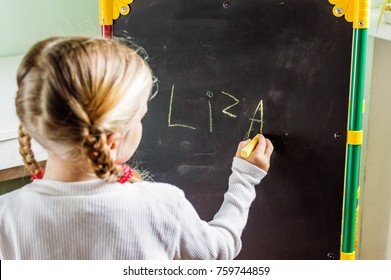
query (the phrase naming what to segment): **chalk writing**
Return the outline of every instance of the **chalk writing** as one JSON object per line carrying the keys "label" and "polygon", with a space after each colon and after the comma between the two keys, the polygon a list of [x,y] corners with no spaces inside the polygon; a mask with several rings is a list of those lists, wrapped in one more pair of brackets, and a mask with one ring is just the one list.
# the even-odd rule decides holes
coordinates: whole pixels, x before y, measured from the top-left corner
{"label": "chalk writing", "polygon": [[[264,112],[263,111],[263,100],[260,100],[254,112],[253,117],[249,119],[251,121],[250,124],[249,128],[244,139],[248,139],[250,136],[251,131],[253,130],[253,126],[254,122],[256,122],[260,124],[260,128],[259,133],[263,134],[263,123],[264,125],[263,116]],[[259,110],[259,119],[255,119],[256,115]]]}
{"label": "chalk writing", "polygon": [[[210,99],[208,100],[209,114],[209,132],[212,133],[213,131],[213,124],[212,111],[212,107]],[[213,96],[213,92],[212,92],[208,90],[206,94],[209,98],[212,98]]]}
{"label": "chalk writing", "polygon": [[182,127],[195,130],[196,128],[194,127],[182,124],[173,124],[171,123],[172,107],[174,92],[174,88],[175,84],[172,85],[171,93],[169,109],[168,118],[168,127]]}
{"label": "chalk writing", "polygon": [[[254,129],[254,124],[259,124],[259,133],[263,133],[264,119],[263,121],[264,115],[263,100],[260,100],[251,118],[249,118],[250,124],[244,139],[249,139],[251,133]],[[170,101],[168,115],[168,127],[181,127],[189,129],[196,130],[195,127],[179,123],[172,123],[171,118],[172,120],[173,102],[174,98],[175,84],[173,84],[171,90]],[[215,94],[211,91],[207,89],[206,95],[208,98],[207,103],[208,101],[208,129],[209,133],[213,133],[213,119],[212,100]],[[223,90],[220,92],[225,96],[227,96],[235,102],[223,109],[221,112],[231,118],[236,118],[237,115],[227,111],[240,103],[239,99],[232,94],[227,91]]]}
{"label": "chalk writing", "polygon": [[236,115],[229,112],[227,110],[231,108],[239,103],[239,100],[235,97],[227,92],[223,91],[222,92],[223,94],[227,96],[228,96],[234,100],[236,100],[234,101],[236,102],[222,110],[223,113],[233,118],[234,118],[238,117]]}

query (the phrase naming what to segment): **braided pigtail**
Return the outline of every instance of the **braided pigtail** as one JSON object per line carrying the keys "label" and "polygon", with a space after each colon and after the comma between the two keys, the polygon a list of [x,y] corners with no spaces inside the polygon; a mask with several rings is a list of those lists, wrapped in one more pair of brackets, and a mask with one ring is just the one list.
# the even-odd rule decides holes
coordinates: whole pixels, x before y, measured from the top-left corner
{"label": "braided pigtail", "polygon": [[102,179],[109,182],[114,182],[120,179],[124,173],[123,169],[115,163],[110,154],[110,150],[107,144],[107,139],[106,134],[96,130],[94,132],[90,131],[86,131],[85,136],[84,146],[87,156],[94,171],[97,176]]}
{"label": "braided pigtail", "polygon": [[19,137],[19,151],[22,157],[24,163],[26,167],[33,176],[38,175],[41,171],[41,169],[38,163],[35,159],[34,154],[31,147],[31,138],[27,132],[22,124],[20,124],[19,127],[18,131]]}
{"label": "braided pigtail", "polygon": [[[20,65],[17,76],[18,88],[16,103],[17,114],[22,124],[19,129],[20,152],[27,168],[36,179],[43,172],[35,159],[31,147],[31,139],[35,140],[43,147],[61,159],[83,165],[87,160],[89,167],[79,172],[93,172],[99,178],[108,182],[123,181],[133,182],[142,180],[142,174],[124,165],[119,164],[107,142],[107,132],[120,132],[132,129],[131,124],[145,106],[151,92],[153,81],[153,74],[149,66],[138,54],[137,47],[127,47],[113,40],[84,37],[49,38],[34,45]],[[119,155],[118,160],[123,158]]]}

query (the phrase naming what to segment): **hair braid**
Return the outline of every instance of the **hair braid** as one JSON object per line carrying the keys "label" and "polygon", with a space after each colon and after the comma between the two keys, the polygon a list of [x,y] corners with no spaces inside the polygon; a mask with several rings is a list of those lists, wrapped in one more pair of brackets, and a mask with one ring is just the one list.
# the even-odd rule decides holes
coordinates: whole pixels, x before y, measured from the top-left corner
{"label": "hair braid", "polygon": [[30,172],[32,174],[37,174],[39,173],[41,168],[40,167],[38,163],[35,159],[34,154],[31,148],[31,138],[27,132],[22,124],[20,124],[19,127],[18,132],[19,136],[18,141],[19,139],[19,151],[22,157],[24,163],[26,167]]}
{"label": "hair braid", "polygon": [[106,134],[99,131],[100,130],[94,129],[96,130],[86,130],[85,137],[84,146],[87,156],[96,175],[100,178],[107,181],[112,182],[117,181],[124,173],[122,168],[115,163],[110,154],[110,150],[107,144],[107,139]]}
{"label": "hair braid", "polygon": [[[16,102],[16,111],[22,125],[19,132],[20,152],[27,168],[33,175],[38,174],[42,171],[34,158],[30,143],[32,139],[61,159],[82,164],[88,160],[88,171],[94,172],[98,178],[108,181],[116,181],[124,175],[128,174],[127,169],[118,164],[107,142],[107,132],[120,132],[130,128],[131,123],[150,95],[154,81],[152,70],[146,62],[138,54],[139,49],[135,46],[125,46],[113,40],[84,37],[62,37],[47,39],[36,44],[32,47],[19,66],[17,76],[18,88]],[[131,182],[143,180],[143,173],[132,172]]]}

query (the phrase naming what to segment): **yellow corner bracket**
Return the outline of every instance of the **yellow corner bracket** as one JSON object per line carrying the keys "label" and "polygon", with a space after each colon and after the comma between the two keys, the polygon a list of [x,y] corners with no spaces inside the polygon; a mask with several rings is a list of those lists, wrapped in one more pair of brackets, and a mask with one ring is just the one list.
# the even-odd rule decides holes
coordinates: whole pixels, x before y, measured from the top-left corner
{"label": "yellow corner bracket", "polygon": [[114,20],[118,19],[120,15],[126,15],[130,13],[131,9],[129,5],[133,3],[135,1],[133,0],[112,0],[113,2],[113,18]]}
{"label": "yellow corner bracket", "polygon": [[347,144],[354,145],[361,145],[363,141],[363,130],[357,131],[348,130],[347,137]]}
{"label": "yellow corner bracket", "polygon": [[113,25],[113,20],[118,19],[120,15],[126,15],[130,13],[131,9],[129,5],[133,3],[135,1],[133,0],[99,0],[99,9],[100,13],[99,17],[100,25]]}
{"label": "yellow corner bracket", "polygon": [[336,17],[340,17],[345,16],[345,19],[349,22],[353,22],[353,28],[358,28],[363,29],[369,27],[370,17],[370,0],[329,0],[330,3],[334,5],[333,13]]}

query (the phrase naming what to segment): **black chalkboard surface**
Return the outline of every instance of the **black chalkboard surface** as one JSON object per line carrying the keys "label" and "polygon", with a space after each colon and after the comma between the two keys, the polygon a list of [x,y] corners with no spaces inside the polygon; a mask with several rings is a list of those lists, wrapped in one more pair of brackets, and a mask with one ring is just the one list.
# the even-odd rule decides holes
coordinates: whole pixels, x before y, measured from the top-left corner
{"label": "black chalkboard surface", "polygon": [[181,188],[203,219],[210,220],[219,208],[226,190],[232,159],[239,141],[260,132],[270,137],[275,147],[269,174],[257,188],[257,197],[250,210],[249,220],[242,237],[244,247],[237,259],[339,259],[344,177],[345,152],[352,28],[345,20],[333,17],[332,6],[326,1],[300,0],[234,0],[230,1],[210,0],[137,0],[131,5],[132,11],[129,15],[121,17],[114,24],[114,34],[121,36],[124,30],[146,49],[150,57],[150,64],[159,80],[159,94],[150,102],[148,115],[144,121],[144,132],[141,145],[134,157],[141,167],[149,170],[157,181],[169,182]]}

